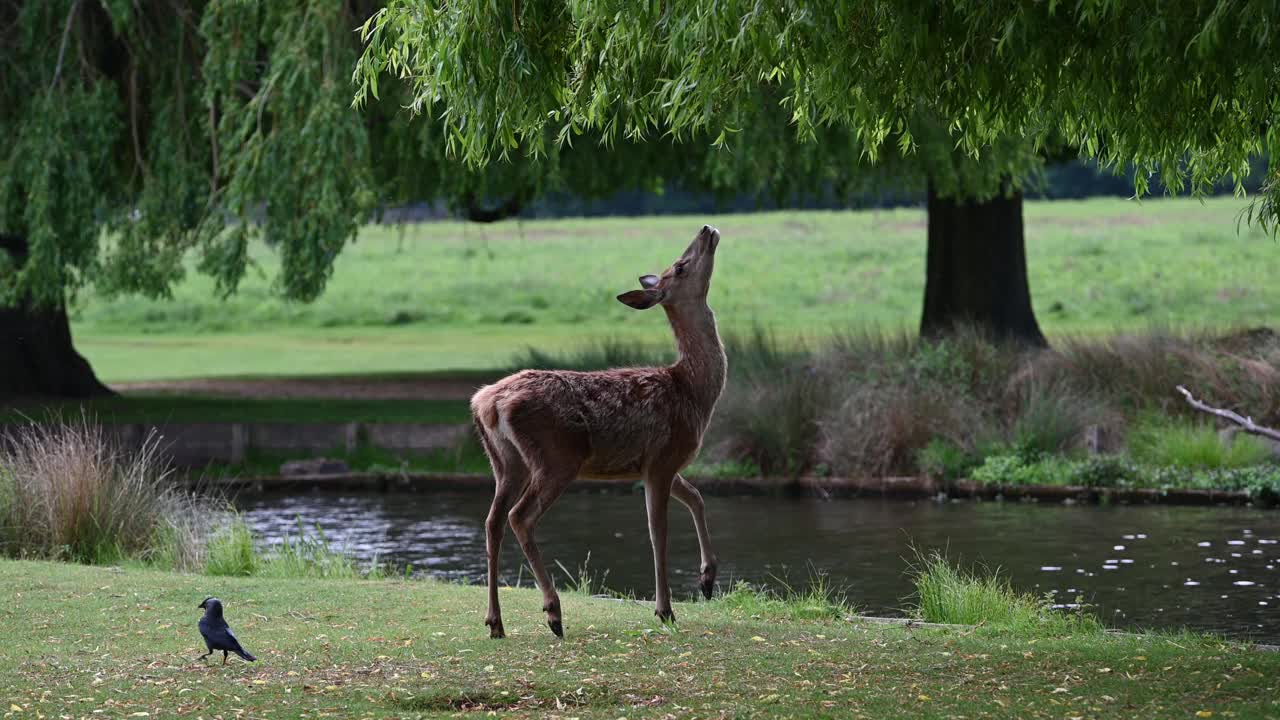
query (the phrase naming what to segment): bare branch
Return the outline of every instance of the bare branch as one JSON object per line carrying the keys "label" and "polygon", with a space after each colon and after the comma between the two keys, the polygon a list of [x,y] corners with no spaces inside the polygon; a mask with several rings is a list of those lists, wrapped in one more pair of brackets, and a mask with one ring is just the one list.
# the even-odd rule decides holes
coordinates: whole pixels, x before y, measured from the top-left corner
{"label": "bare branch", "polygon": [[56,63],[52,81],[50,85],[50,90],[57,86],[59,81],[69,37],[75,15],[80,4],[80,0],[75,0],[69,10],[60,43],[57,62]]}
{"label": "bare branch", "polygon": [[1268,438],[1273,440],[1280,441],[1280,431],[1258,425],[1249,417],[1242,416],[1230,410],[1214,408],[1196,400],[1186,388],[1180,385],[1176,389],[1183,395],[1192,407],[1203,412],[1217,416],[1239,425],[1244,432]]}

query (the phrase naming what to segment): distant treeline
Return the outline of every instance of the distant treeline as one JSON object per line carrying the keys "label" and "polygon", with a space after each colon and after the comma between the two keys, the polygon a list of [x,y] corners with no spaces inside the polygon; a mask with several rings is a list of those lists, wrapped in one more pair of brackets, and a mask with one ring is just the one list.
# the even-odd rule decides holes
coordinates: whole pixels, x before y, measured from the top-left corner
{"label": "distant treeline", "polygon": [[[608,198],[591,200],[564,193],[552,193],[530,203],[519,215],[524,218],[631,216],[745,212],[781,209],[849,209],[908,207],[924,203],[922,191],[899,188],[888,188],[844,198],[835,197],[829,192],[794,197],[783,203],[745,193],[725,198],[708,192],[690,191],[671,184],[662,192],[643,190],[621,191]],[[1134,193],[1133,171],[1117,173],[1100,168],[1092,160],[1074,160],[1046,166],[1042,178],[1024,193],[1031,199],[1078,199],[1090,197],[1131,197]],[[384,209],[381,222],[412,222],[449,217],[450,213],[442,203]],[[1259,192],[1268,163],[1264,156],[1252,161],[1252,171],[1243,186],[1250,195]],[[1157,178],[1151,178],[1151,195],[1157,198],[1166,192]],[[1214,194],[1229,194],[1235,191],[1229,180],[1216,185]]]}

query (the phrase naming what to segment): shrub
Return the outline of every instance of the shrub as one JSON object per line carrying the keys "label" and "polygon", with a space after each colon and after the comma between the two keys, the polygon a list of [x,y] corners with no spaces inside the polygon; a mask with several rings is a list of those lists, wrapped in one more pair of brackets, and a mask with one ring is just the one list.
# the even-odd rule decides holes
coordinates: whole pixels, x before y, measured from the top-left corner
{"label": "shrub", "polygon": [[1123,457],[1115,455],[1101,455],[1090,457],[1082,462],[1076,464],[1074,468],[1074,484],[1092,488],[1109,487],[1123,487],[1133,484],[1138,473]]}
{"label": "shrub", "polygon": [[1128,440],[1130,453],[1135,460],[1152,465],[1199,469],[1237,468],[1266,463],[1271,457],[1270,449],[1258,439],[1248,435],[1238,434],[1230,444],[1224,444],[1213,425],[1167,419],[1148,414],[1131,430]]}
{"label": "shrub", "polygon": [[917,455],[916,462],[921,471],[931,476],[945,480],[954,480],[968,477],[972,470],[983,462],[985,458],[940,438],[934,438]]}
{"label": "shrub", "polygon": [[1066,458],[1054,456],[1043,456],[1033,459],[1028,459],[1023,454],[1001,454],[987,457],[970,475],[973,480],[984,484],[1033,486],[1038,485],[1077,485],[1077,471],[1081,464]]}
{"label": "shrub", "polygon": [[965,571],[955,566],[938,552],[918,556],[912,571],[918,604],[914,609],[917,616],[928,622],[984,626],[1031,635],[1061,635],[1102,632],[1103,628],[1093,615],[1082,612],[1067,613],[1055,610],[1049,600],[1014,590],[1006,578],[984,569]]}
{"label": "shrub", "polygon": [[161,453],[157,435],[148,436],[137,451],[127,451],[106,437],[101,429],[83,418],[73,422],[28,423],[0,438],[0,551],[7,555],[69,560],[88,563],[112,563],[127,559],[167,563],[181,569],[203,565],[206,535],[219,515],[215,502],[174,484],[169,460]]}

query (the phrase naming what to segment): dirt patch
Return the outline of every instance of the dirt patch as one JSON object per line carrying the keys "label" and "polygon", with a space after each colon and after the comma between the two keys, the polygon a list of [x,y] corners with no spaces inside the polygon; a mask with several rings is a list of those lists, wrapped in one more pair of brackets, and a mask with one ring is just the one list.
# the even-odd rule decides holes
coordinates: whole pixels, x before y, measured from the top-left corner
{"label": "dirt patch", "polygon": [[193,394],[241,398],[286,398],[390,400],[466,400],[481,386],[498,377],[405,377],[383,378],[346,377],[284,378],[214,378],[120,383],[113,385],[113,389],[125,393]]}

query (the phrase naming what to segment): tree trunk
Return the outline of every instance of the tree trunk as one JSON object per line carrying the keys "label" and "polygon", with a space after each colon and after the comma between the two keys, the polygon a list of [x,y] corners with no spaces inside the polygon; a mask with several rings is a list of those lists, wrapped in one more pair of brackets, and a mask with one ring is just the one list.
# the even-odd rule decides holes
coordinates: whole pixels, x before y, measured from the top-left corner
{"label": "tree trunk", "polygon": [[[20,397],[84,397],[112,394],[111,390],[99,381],[88,363],[74,348],[65,307],[36,308],[24,303],[14,307],[0,307],[0,399]],[[25,260],[27,248],[25,238],[0,235],[0,250],[8,250],[19,264]]]}
{"label": "tree trunk", "polygon": [[1009,340],[1042,347],[1047,345],[1032,309],[1026,266],[1021,193],[996,197],[982,202],[939,197],[931,182],[927,194],[928,242],[925,299],[920,333],[927,337],[943,335],[961,326],[970,326],[998,340]]}

